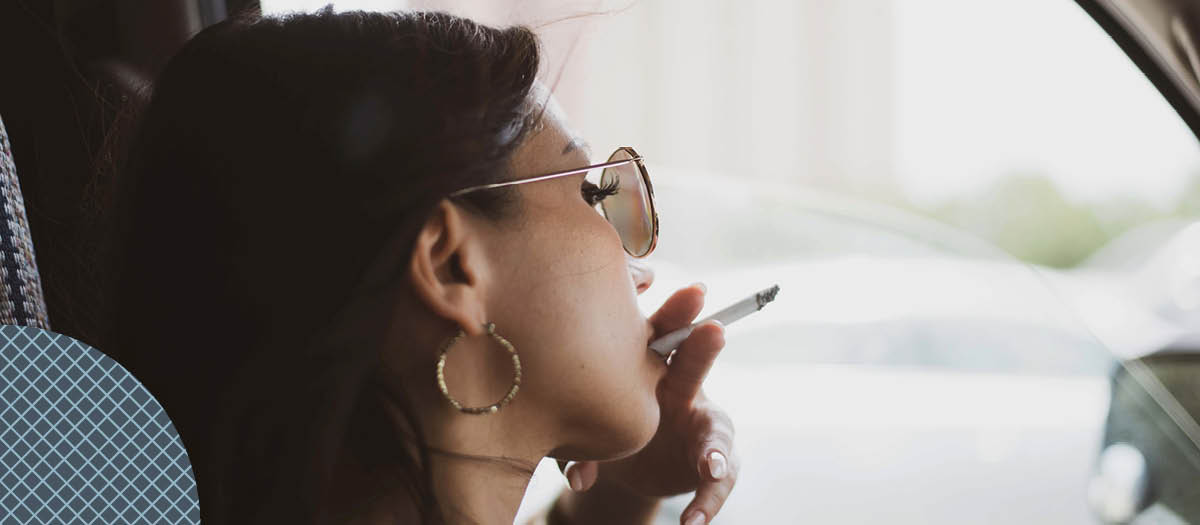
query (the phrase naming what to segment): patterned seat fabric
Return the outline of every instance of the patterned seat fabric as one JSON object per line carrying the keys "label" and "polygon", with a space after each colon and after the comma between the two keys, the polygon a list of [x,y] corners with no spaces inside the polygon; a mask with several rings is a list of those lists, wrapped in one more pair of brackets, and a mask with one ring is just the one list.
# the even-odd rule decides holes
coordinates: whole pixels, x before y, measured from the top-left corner
{"label": "patterned seat fabric", "polygon": [[2,120],[0,120],[0,324],[30,326],[45,329],[50,329],[42,287],[34,255],[33,246],[22,196],[11,152],[11,147]]}
{"label": "patterned seat fabric", "polygon": [[0,421],[0,525],[42,525],[72,523],[102,523],[199,525],[200,518],[197,486],[188,456],[176,429],[160,403],[127,369],[100,351],[70,337],[28,326],[0,326]]}

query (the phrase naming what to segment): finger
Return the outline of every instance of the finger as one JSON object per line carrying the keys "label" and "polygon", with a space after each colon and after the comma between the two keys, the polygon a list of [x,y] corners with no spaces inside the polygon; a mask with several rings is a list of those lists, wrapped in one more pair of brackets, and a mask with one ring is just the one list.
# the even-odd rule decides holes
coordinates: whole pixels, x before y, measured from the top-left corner
{"label": "finger", "polygon": [[734,459],[730,464],[730,472],[719,481],[702,481],[692,500],[681,515],[681,523],[688,525],[708,524],[722,507],[730,494],[737,478],[737,463]]}
{"label": "finger", "polygon": [[701,479],[711,481],[718,481],[730,473],[730,458],[733,450],[734,432],[732,424],[727,415],[719,411],[715,411],[699,434],[703,436],[692,449],[693,455],[696,459],[697,471]]}
{"label": "finger", "polygon": [[648,318],[654,328],[654,334],[655,338],[687,325],[699,314],[703,307],[706,290],[702,283],[697,283],[676,291],[666,300],[660,308]]}
{"label": "finger", "polygon": [[580,492],[588,490],[595,482],[598,476],[599,463],[592,461],[574,461],[567,464],[564,471],[568,484],[573,491]]}
{"label": "finger", "polygon": [[680,345],[671,359],[667,376],[661,385],[667,398],[662,401],[683,402],[690,403],[698,394],[713,363],[725,345],[724,334],[724,327],[719,321],[711,320],[698,326]]}

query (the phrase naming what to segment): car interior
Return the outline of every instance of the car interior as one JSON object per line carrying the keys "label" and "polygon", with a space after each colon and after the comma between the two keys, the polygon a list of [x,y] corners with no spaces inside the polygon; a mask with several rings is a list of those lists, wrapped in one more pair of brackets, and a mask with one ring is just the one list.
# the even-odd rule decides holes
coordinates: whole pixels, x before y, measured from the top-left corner
{"label": "car interior", "polygon": [[241,1],[175,0],[165,1],[17,0],[0,4],[0,45],[11,51],[0,91],[0,113],[5,123],[27,214],[51,328],[58,332],[102,348],[92,313],[99,298],[90,283],[88,262],[96,250],[96,199],[110,187],[118,131],[138,102],[144,101],[154,74],[182,43],[201,29],[250,3]]}
{"label": "car interior", "polygon": [[[242,11],[259,9],[258,0],[7,0],[0,3],[0,49],[6,50],[0,92],[0,195],[6,220],[0,223],[0,264],[3,268],[3,295],[0,300],[0,323],[44,328],[106,351],[100,308],[105,304],[94,272],[101,245],[97,223],[123,149],[121,130],[136,117],[135,109],[149,97],[155,74],[181,45],[203,28]],[[1180,516],[1200,521],[1200,484],[1190,455],[1178,453],[1200,438],[1200,345],[1183,342],[1128,360],[1112,373],[1113,395],[1105,429],[1104,446],[1131,444],[1144,459],[1148,488],[1131,496],[1139,513],[1162,503]],[[1200,2],[1189,0],[1076,0],[1079,5],[1105,29],[1154,84],[1194,134],[1200,137]],[[1115,522],[1132,522],[1136,516],[1116,513]]]}

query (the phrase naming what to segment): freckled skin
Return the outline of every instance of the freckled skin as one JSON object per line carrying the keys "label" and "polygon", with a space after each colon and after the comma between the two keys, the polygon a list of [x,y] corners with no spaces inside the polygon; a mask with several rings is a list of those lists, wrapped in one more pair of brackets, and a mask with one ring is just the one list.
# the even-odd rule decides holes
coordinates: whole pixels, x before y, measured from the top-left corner
{"label": "freckled skin", "polygon": [[[430,467],[434,488],[447,513],[467,510],[476,522],[511,523],[537,462],[546,457],[562,460],[639,460],[643,448],[676,460],[685,447],[680,429],[662,433],[663,412],[658,395],[669,368],[647,345],[655,327],[637,305],[637,296],[654,282],[650,266],[627,255],[617,232],[580,191],[587,174],[580,173],[512,186],[521,194],[517,215],[499,221],[481,217],[444,200],[422,228],[406,270],[409,277],[392,317],[382,358],[397,387],[410,399],[428,443],[437,450],[497,459],[493,462],[432,455]],[[540,126],[515,152],[511,164],[512,178],[523,178],[596,164],[584,150],[565,147],[576,139],[551,98]],[[469,407],[487,406],[505,395],[513,378],[510,357],[479,328],[488,321],[519,353],[522,374],[518,395],[498,412],[483,416],[462,414],[450,407],[433,379],[439,345],[462,327],[470,333],[447,354],[444,382],[458,401]],[[682,459],[669,466],[678,478],[695,482],[691,460]],[[340,484],[346,495],[364,491],[362,482]],[[346,466],[343,479],[363,479],[354,466]],[[649,474],[663,475],[660,460]],[[397,412],[395,422],[405,428],[404,417]],[[677,412],[669,421],[679,425]]]}
{"label": "freckled skin", "polygon": [[[559,452],[586,458],[607,458],[635,452],[653,436],[660,413],[654,389],[667,368],[645,348],[651,330],[636,301],[637,288],[618,234],[597,210],[586,203],[579,190],[586,174],[578,174],[516,186],[522,190],[526,212],[519,225],[501,230],[489,245],[499,273],[496,283],[501,287],[488,309],[497,313],[497,325],[508,326],[528,374],[521,390],[523,404],[560,417],[552,424],[562,436]],[[595,162],[580,148],[563,155],[564,148],[573,138],[560,111],[551,103],[542,130],[528,139],[513,157],[514,173],[521,177],[584,166]]]}
{"label": "freckled skin", "polygon": [[[568,459],[613,459],[638,451],[655,435],[660,416],[656,390],[668,367],[646,346],[654,329],[637,304],[637,295],[650,286],[654,276],[644,261],[637,261],[625,253],[618,233],[580,191],[587,174],[581,173],[513,186],[520,193],[519,214],[496,222],[454,206],[458,232],[452,237],[463,257],[457,263],[438,254],[436,274],[449,283],[459,280],[448,267],[465,264],[475,281],[457,297],[414,276],[411,289],[417,293],[394,314],[395,346],[430,350],[388,353],[385,357],[419,410],[432,439],[455,444],[454,450],[498,451],[505,445],[493,437],[500,432],[523,449],[521,455],[541,459],[541,454]],[[455,415],[434,385],[431,363],[441,342],[463,326],[486,321],[495,322],[496,332],[508,340],[519,354],[523,374],[517,396],[495,416],[463,419]],[[481,333],[457,342],[447,356],[444,381],[465,406],[486,406],[503,397],[512,382],[512,367],[507,355]],[[596,164],[583,149],[565,150],[575,137],[552,98],[539,126],[515,151],[511,163],[512,178],[523,178]],[[439,252],[437,235],[415,247],[414,261]]]}

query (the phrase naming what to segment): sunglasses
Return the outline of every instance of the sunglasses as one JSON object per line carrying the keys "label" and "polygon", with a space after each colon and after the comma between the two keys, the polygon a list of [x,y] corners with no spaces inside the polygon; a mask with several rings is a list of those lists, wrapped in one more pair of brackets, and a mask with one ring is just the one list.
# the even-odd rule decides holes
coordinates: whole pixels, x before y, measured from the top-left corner
{"label": "sunglasses", "polygon": [[659,223],[654,201],[653,188],[641,156],[629,147],[620,147],[603,163],[521,179],[466,188],[450,193],[452,197],[475,191],[510,185],[533,182],[582,173],[588,173],[587,183],[583,190],[590,200],[597,200],[603,215],[618,233],[626,252],[636,258],[645,257],[653,251],[657,243]]}

